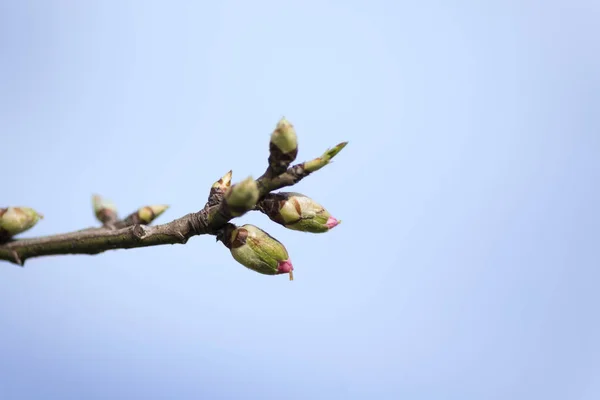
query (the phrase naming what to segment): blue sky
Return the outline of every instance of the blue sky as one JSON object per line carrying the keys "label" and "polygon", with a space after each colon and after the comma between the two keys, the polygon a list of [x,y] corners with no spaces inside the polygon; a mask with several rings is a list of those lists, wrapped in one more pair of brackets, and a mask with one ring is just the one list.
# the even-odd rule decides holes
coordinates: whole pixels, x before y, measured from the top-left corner
{"label": "blue sky", "polygon": [[283,114],[294,123],[299,135],[300,160],[312,158],[343,139],[351,142],[331,165],[306,179],[294,188],[324,204],[343,224],[324,236],[287,231],[261,215],[245,215],[238,223],[256,223],[286,244],[295,266],[295,281],[253,273],[236,263],[212,237],[193,238],[188,244],[112,252],[96,256],[72,256],[29,260],[25,269],[0,264],[0,398],[7,399],[319,399],[596,399],[600,397],[599,239],[600,107],[600,6],[594,1],[304,1],[300,2],[0,1],[0,124],[2,164],[1,204],[33,206],[47,217],[24,236],[37,236],[80,229],[94,224],[90,197],[95,192],[115,200],[123,214],[150,203],[171,204],[161,223],[202,208],[211,183],[232,168],[235,181],[265,171],[270,132]]}

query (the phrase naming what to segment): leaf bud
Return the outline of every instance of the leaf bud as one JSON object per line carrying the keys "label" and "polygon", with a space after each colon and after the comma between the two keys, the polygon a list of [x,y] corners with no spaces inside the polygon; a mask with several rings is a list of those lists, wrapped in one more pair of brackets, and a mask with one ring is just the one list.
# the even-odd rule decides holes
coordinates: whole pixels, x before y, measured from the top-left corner
{"label": "leaf bud", "polygon": [[225,194],[225,200],[232,216],[237,217],[254,208],[259,197],[259,190],[255,180],[249,177],[247,179],[230,187]]}

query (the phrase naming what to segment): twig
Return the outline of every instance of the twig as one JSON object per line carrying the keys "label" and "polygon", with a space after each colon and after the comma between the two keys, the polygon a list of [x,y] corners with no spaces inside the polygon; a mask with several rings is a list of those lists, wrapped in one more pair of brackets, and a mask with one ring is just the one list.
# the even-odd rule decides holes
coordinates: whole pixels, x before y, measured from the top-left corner
{"label": "twig", "polygon": [[[190,237],[203,234],[218,235],[221,229],[233,218],[221,191],[211,190],[211,195],[203,209],[162,225],[151,226],[140,224],[139,219],[132,214],[125,219],[100,228],[90,228],[74,232],[27,239],[10,240],[0,246],[0,259],[22,266],[27,259],[44,256],[72,254],[97,254],[110,250],[135,248],[171,244],[185,244]],[[282,173],[271,178],[272,170],[270,167],[265,174],[256,180],[260,198],[274,190],[293,185],[323,166],[344,147],[345,142],[335,147],[336,151],[327,158],[327,154],[314,160],[292,166]]]}

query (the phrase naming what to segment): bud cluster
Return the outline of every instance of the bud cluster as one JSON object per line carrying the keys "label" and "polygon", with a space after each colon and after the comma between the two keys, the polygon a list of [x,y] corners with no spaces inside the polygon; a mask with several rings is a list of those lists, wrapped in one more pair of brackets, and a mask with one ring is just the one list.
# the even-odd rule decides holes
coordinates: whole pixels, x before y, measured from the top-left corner
{"label": "bud cluster", "polygon": [[[292,280],[293,267],[285,246],[266,232],[256,226],[248,224],[238,227],[227,222],[231,216],[237,217],[252,209],[257,209],[264,213],[273,221],[291,230],[315,233],[325,233],[342,223],[335,218],[320,204],[308,196],[294,192],[269,193],[261,197],[256,182],[250,178],[229,188],[231,174],[224,180],[226,184],[222,207],[209,215],[209,223],[218,226],[225,222],[224,227],[218,231],[217,239],[222,241],[229,248],[233,258],[246,267],[262,274],[273,275],[289,273]],[[297,156],[298,146],[296,131],[290,122],[282,118],[271,135],[270,146],[269,167],[261,179],[273,179],[287,171],[290,164]],[[290,173],[294,178],[296,174],[301,178],[325,166],[346,146],[348,142],[342,142],[319,157],[294,167]],[[214,184],[209,197],[209,206],[218,190],[223,190],[223,178]]]}

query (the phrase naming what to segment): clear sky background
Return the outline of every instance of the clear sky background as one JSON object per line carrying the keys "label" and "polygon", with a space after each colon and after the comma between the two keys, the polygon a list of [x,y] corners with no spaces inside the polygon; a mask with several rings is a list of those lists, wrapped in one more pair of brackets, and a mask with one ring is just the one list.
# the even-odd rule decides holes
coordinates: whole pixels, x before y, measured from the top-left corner
{"label": "clear sky background", "polygon": [[260,175],[266,167],[269,134],[283,114],[296,125],[300,146],[299,160],[311,159],[342,140],[351,141],[334,163],[301,182],[295,189],[313,197],[344,222],[328,234],[312,235],[286,230],[257,213],[239,220],[259,225],[286,244],[295,266],[295,280],[260,275],[241,267],[213,237],[194,237],[188,244],[111,252],[96,256],[71,256],[30,260],[24,269],[0,263],[0,398],[5,399],[553,399],[590,400],[600,398],[600,260],[600,117],[600,5],[595,1],[212,1],[0,1],[0,204],[31,206],[47,216],[24,237],[71,231],[94,225],[90,196],[96,192],[115,200],[124,215],[145,204],[167,203],[173,206],[158,220],[163,223],[203,207],[210,184],[232,168],[235,180]]}

